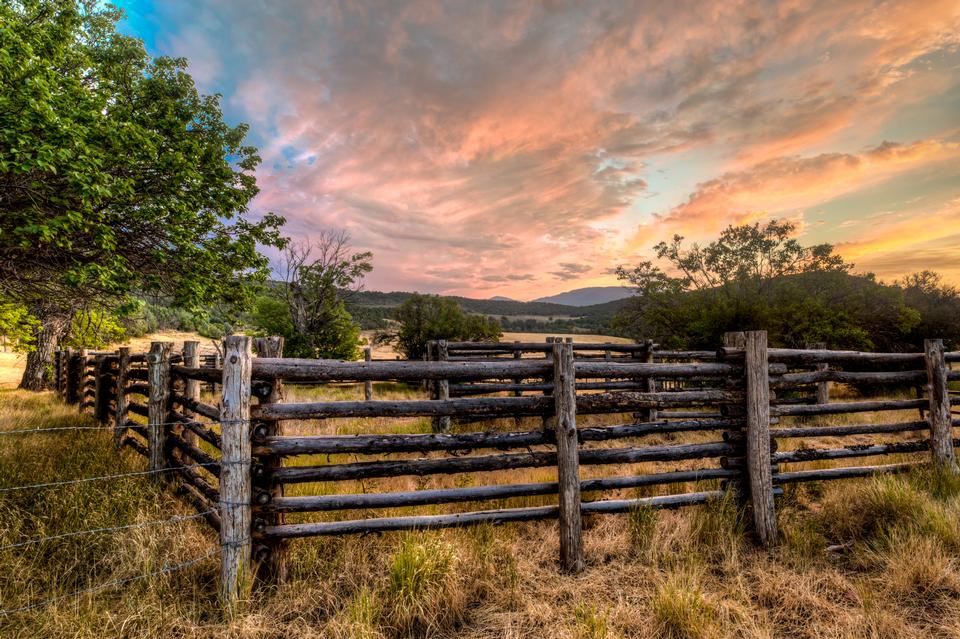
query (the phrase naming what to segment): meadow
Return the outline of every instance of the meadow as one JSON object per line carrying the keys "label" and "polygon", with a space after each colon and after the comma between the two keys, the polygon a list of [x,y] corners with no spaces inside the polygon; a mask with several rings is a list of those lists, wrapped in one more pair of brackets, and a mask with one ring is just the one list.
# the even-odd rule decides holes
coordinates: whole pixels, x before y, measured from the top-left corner
{"label": "meadow", "polygon": [[[291,579],[283,585],[253,592],[238,616],[224,621],[216,600],[217,539],[200,521],[186,520],[9,548],[9,544],[86,529],[153,522],[194,513],[156,484],[139,477],[0,494],[0,607],[11,610],[119,579],[123,584],[0,617],[0,635],[15,637],[118,637],[141,636],[250,637],[696,637],[956,637],[960,631],[960,481],[923,470],[906,475],[789,486],[778,502],[782,541],[773,551],[759,550],[746,535],[748,517],[732,499],[677,511],[637,510],[628,515],[590,516],[585,523],[587,569],[577,577],[558,573],[556,522],[546,522],[440,531],[296,540],[289,555]],[[4,437],[0,455],[0,488],[65,478],[97,476],[141,470],[144,462],[130,451],[115,451],[108,432],[81,430]],[[0,392],[0,431],[93,425],[90,419],[58,403],[50,393]],[[290,433],[429,432],[430,423],[422,418],[292,423]],[[326,489],[341,492],[447,487],[481,479],[470,475],[341,482]],[[287,400],[361,398],[361,386],[287,387]],[[554,480],[549,469],[527,469],[483,474],[483,483]],[[420,390],[397,384],[376,384],[376,398],[418,397]],[[658,435],[642,441],[695,441],[705,435]],[[915,411],[896,415],[859,415],[856,420],[915,419]],[[504,501],[509,506],[549,503],[548,496]],[[160,568],[194,561],[187,569],[150,576]],[[817,419],[818,423],[847,423],[850,415]],[[607,468],[606,474],[623,474],[641,466]],[[316,495],[319,484],[293,487]]]}

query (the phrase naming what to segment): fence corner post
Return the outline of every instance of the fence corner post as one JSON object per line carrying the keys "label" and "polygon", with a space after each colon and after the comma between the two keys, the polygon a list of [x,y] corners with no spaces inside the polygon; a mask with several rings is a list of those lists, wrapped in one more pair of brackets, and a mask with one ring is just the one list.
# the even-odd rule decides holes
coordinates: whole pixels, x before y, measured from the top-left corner
{"label": "fence corner post", "polygon": [[[166,467],[165,442],[169,419],[170,397],[170,355],[172,342],[152,342],[147,358],[149,394],[148,409],[148,425],[149,467],[150,471],[159,471]],[[162,477],[158,474],[154,474],[152,479],[160,481]]]}
{"label": "fence corner post", "polygon": [[222,452],[220,474],[220,497],[219,506],[221,521],[220,541],[221,549],[221,580],[220,589],[221,601],[228,617],[237,611],[239,602],[252,585],[251,558],[251,508],[252,494],[250,416],[252,365],[251,337],[234,335],[225,338],[221,384],[222,392],[220,414],[222,438]]}
{"label": "fence corner post", "polygon": [[745,333],[745,355],[747,430],[747,467],[755,532],[764,546],[773,546],[777,539],[777,525],[773,487],[770,433],[770,400],[767,331],[750,331]]}
{"label": "fence corner post", "polygon": [[943,339],[929,339],[924,341],[924,354],[927,372],[928,396],[929,404],[928,419],[931,441],[930,446],[934,465],[951,473],[959,472],[954,451],[951,412],[948,388],[948,378]]}
{"label": "fence corner post", "polygon": [[557,451],[559,502],[560,562],[562,571],[574,573],[580,572],[584,566],[582,542],[582,529],[578,434],[576,422],[576,401],[574,353],[572,344],[555,341],[552,346],[554,373],[554,383],[555,431]]}
{"label": "fence corner post", "polygon": [[114,429],[114,443],[117,448],[121,447],[126,429],[126,421],[127,408],[126,393],[127,379],[129,370],[131,349],[130,347],[120,347],[118,350],[118,370],[116,378],[116,407]]}

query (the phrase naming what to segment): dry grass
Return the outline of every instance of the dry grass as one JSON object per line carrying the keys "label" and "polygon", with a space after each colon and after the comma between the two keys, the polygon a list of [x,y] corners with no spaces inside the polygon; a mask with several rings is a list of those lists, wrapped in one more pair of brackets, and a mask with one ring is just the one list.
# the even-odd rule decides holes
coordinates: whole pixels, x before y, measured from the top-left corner
{"label": "dry grass", "polygon": [[[217,563],[212,557],[192,568],[0,619],[0,637],[100,637],[167,636],[212,637],[556,637],[585,638],[960,637],[960,482],[928,471],[903,476],[792,487],[778,505],[783,541],[774,551],[759,550],[748,540],[746,514],[731,500],[678,511],[648,511],[586,518],[584,538],[589,566],[580,576],[559,575],[556,523],[549,522],[431,532],[304,540],[291,544],[291,581],[279,587],[254,593],[236,619],[222,621],[215,602]],[[23,549],[0,551],[0,608],[10,608],[110,580],[133,577],[213,551],[217,540],[203,524],[189,522],[51,542]],[[73,530],[144,521],[190,512],[161,488],[137,479],[28,493],[0,493],[0,544]],[[0,486],[141,469],[143,463],[129,452],[115,453],[107,433],[13,436],[0,440]],[[294,486],[290,494],[430,488],[476,484],[555,480],[552,469],[527,469],[475,475],[385,479]],[[72,409],[57,405],[49,394],[0,393],[0,429],[89,423]],[[429,419],[292,422],[289,433],[430,432]],[[287,400],[359,398],[362,390],[355,386],[317,388],[289,386]],[[591,476],[667,469],[663,464],[583,468]],[[400,385],[377,384],[375,396],[401,398],[417,393]],[[396,514],[475,509],[478,503],[392,511]],[[291,521],[363,517],[373,512],[290,516]],[[499,501],[496,506],[551,504],[551,496]],[[885,422],[915,418],[915,412],[855,417]],[[318,464],[352,461],[354,456],[312,457],[295,462]],[[662,435],[643,439],[644,444],[679,440]],[[684,440],[707,441],[715,434],[689,434]],[[610,423],[610,418],[590,417],[584,423]],[[494,425],[514,429],[512,419]]]}
{"label": "dry grass", "polygon": [[0,352],[0,389],[11,388],[19,384],[25,364],[25,356],[18,353],[8,352]]}

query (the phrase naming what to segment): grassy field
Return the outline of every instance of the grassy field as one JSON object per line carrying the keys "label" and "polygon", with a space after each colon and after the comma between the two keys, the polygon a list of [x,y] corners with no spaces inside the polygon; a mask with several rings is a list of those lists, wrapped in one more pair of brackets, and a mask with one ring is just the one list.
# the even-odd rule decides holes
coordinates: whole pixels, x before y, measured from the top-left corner
{"label": "grassy field", "polygon": [[[905,476],[791,487],[778,503],[783,543],[773,551],[758,550],[745,535],[745,515],[730,502],[672,512],[637,511],[629,515],[595,516],[585,522],[587,569],[575,578],[557,573],[557,524],[548,522],[420,533],[305,540],[291,544],[291,582],[279,588],[254,593],[240,616],[222,621],[216,605],[216,538],[202,523],[187,520],[0,549],[0,609],[16,608],[116,580],[129,580],[122,585],[0,617],[0,636],[9,637],[491,637],[695,637],[960,637],[960,487],[955,480],[921,473]],[[192,512],[159,487],[142,477],[28,491],[0,491],[0,546],[79,530],[155,521]],[[145,464],[129,451],[115,452],[107,432],[81,431],[4,437],[0,449],[0,487],[140,470]],[[50,394],[0,391],[0,430],[91,425],[88,419],[54,401]],[[496,482],[553,480],[550,470],[532,469],[458,477],[404,478],[296,486],[291,494],[325,489],[346,492],[425,488]],[[428,431],[427,420],[333,420],[289,425],[291,432]],[[359,397],[358,386],[324,388],[288,387],[288,400]],[[418,392],[396,385],[376,385],[377,397],[409,398]],[[654,469],[657,465],[588,469],[609,475]],[[162,567],[198,560],[187,569],[148,577]],[[511,500],[506,506],[548,503],[547,497]],[[643,442],[678,441],[662,434]],[[883,421],[915,417],[885,414]],[[342,461],[324,457],[311,463]]]}

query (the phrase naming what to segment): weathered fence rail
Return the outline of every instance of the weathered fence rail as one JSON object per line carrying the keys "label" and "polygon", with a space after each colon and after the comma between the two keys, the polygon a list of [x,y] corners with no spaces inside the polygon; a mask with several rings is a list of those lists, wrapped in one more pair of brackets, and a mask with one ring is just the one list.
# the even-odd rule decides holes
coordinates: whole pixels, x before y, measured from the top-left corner
{"label": "weathered fence rail", "polygon": [[[670,508],[700,504],[730,494],[752,504],[753,530],[764,545],[777,540],[776,498],[784,485],[902,472],[930,457],[936,465],[956,471],[953,408],[960,399],[947,385],[960,377],[948,367],[960,354],[944,351],[940,340],[928,340],[923,353],[872,353],[768,348],[764,332],[728,335],[727,346],[717,351],[657,351],[654,344],[492,343],[436,342],[431,361],[332,361],[283,358],[280,338],[229,337],[219,351],[203,355],[191,341],[177,354],[166,343],[154,343],[149,353],[62,351],[55,356],[57,392],[114,430],[114,441],[141,454],[158,477],[197,509],[220,536],[223,603],[232,608],[250,580],[283,580],[290,538],[557,519],[562,569],[576,572],[583,566],[582,515],[625,512],[635,508]],[[352,383],[364,386],[362,401],[286,401],[284,383]],[[882,397],[813,403],[793,395],[813,392],[822,399],[824,383],[863,385],[886,392]],[[429,399],[372,399],[373,382],[422,383],[428,381]],[[855,423],[823,423],[823,416],[871,413]],[[451,507],[450,512],[403,512],[410,507]],[[638,497],[628,491],[653,486],[660,495]],[[903,398],[901,389],[926,388],[926,396]],[[343,420],[362,434],[336,434]],[[385,429],[382,420],[410,420]],[[893,455],[892,463],[874,464],[875,458]],[[434,432],[417,432],[424,418]],[[361,481],[377,479],[373,493]],[[824,460],[849,465],[821,468]],[[221,389],[215,400],[201,390]],[[899,420],[897,411],[911,411],[911,418]],[[488,427],[470,430],[478,418]],[[677,433],[689,433],[685,441],[672,440]],[[406,424],[412,432],[394,432]]]}

